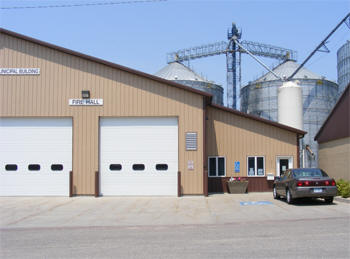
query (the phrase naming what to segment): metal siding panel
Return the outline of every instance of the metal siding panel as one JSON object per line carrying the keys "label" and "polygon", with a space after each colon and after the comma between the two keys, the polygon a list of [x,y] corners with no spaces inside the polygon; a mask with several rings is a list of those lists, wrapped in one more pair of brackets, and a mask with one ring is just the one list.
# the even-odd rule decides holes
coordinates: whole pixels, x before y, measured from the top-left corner
{"label": "metal siding panel", "polygon": [[[296,158],[296,151],[295,134],[287,131],[283,130],[255,121],[244,118],[213,108],[209,108],[207,125],[207,129],[208,155],[219,155],[226,156],[227,172],[227,176],[246,176],[246,157],[249,155],[265,155],[265,165],[266,173],[271,172],[275,173],[275,160],[277,155],[290,155]],[[241,170],[239,174],[233,173],[233,161],[241,161]]]}
{"label": "metal siding panel", "polygon": [[[182,178],[188,182],[183,185],[185,194],[199,194],[203,192],[201,184],[202,178],[202,145],[200,141],[203,127],[201,119],[203,115],[202,105],[203,97],[198,95],[125,72],[116,70],[103,65],[85,61],[80,58],[66,54],[5,35],[1,35],[2,43],[7,46],[1,49],[2,56],[7,54],[6,61],[9,67],[20,67],[24,62],[30,66],[42,68],[40,76],[27,77],[1,77],[2,81],[7,85],[2,88],[1,107],[1,116],[72,116],[74,123],[74,140],[73,175],[76,194],[93,194],[93,174],[98,166],[98,150],[94,145],[98,145],[98,121],[98,115],[105,116],[139,116],[143,115],[156,116],[176,115],[179,119],[179,167],[182,172]],[[105,102],[104,107],[69,107],[68,98],[80,98],[80,91],[86,87],[90,89],[93,96],[104,98]],[[198,152],[188,155],[184,150],[184,132],[194,130],[198,131]],[[186,172],[186,165],[189,158],[195,161],[196,169],[193,173]],[[88,151],[83,149],[87,147],[85,142],[90,142]],[[16,85],[23,80],[23,88]],[[25,50],[21,57],[19,53],[21,49]],[[136,102],[137,98],[141,98],[141,102]],[[84,124],[84,120],[90,122]],[[139,92],[135,93],[137,87]]]}

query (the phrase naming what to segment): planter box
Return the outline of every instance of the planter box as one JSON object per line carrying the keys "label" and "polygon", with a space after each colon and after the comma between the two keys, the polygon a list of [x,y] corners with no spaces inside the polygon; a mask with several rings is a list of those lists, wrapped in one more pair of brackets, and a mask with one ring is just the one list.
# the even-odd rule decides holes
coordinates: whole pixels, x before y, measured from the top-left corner
{"label": "planter box", "polygon": [[247,192],[248,182],[249,181],[233,181],[231,182],[227,182],[229,193],[245,193]]}

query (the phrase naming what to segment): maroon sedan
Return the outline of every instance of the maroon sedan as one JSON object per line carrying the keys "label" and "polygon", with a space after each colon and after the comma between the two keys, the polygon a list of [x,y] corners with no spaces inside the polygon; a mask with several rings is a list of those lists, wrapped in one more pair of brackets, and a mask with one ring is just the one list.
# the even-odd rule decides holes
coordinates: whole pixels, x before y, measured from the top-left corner
{"label": "maroon sedan", "polygon": [[292,203],[294,199],[299,198],[303,198],[307,197],[314,198],[324,198],[326,203],[332,203],[334,198],[337,194],[337,189],[335,180],[331,178],[322,170],[318,168],[302,168],[298,169],[290,169],[286,170],[284,174],[279,178],[274,181],[273,188],[273,195],[276,200],[281,196],[286,197],[287,203]]}

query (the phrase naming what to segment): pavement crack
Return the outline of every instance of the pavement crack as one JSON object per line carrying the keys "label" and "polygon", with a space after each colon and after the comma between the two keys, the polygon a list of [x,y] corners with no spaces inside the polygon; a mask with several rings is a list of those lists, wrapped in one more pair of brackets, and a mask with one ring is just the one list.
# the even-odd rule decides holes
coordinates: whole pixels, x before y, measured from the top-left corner
{"label": "pavement crack", "polygon": [[[29,218],[37,216],[43,213],[43,211],[36,211],[38,212],[27,215],[26,216],[11,222],[7,223],[8,226],[14,225],[25,220],[29,219]],[[67,202],[55,205],[56,206],[53,206],[47,210],[44,211],[47,212],[53,211],[53,210],[66,205],[71,203],[75,200],[72,199]]]}

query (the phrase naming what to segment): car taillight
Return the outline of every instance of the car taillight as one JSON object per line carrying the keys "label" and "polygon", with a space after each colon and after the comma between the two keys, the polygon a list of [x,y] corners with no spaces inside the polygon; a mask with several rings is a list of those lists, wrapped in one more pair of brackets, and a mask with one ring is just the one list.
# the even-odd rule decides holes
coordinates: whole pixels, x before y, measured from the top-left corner
{"label": "car taillight", "polygon": [[332,178],[331,185],[333,186],[337,185],[336,184],[335,180],[333,179]]}
{"label": "car taillight", "polygon": [[327,186],[330,184],[328,180],[326,180],[325,183],[326,187]]}
{"label": "car taillight", "polygon": [[310,185],[309,181],[305,181],[304,184],[305,186],[309,186]]}
{"label": "car taillight", "polygon": [[297,186],[302,186],[303,184],[303,182],[302,181],[298,181],[297,184]]}

